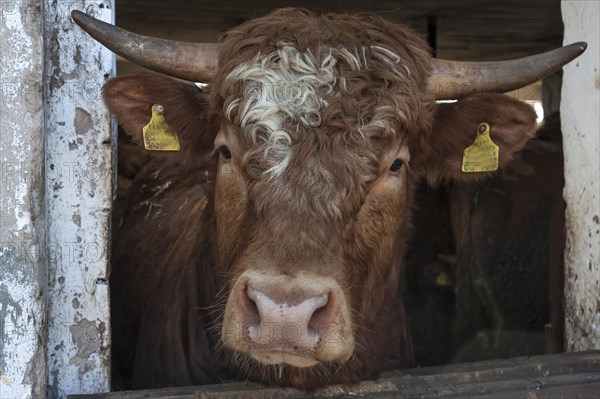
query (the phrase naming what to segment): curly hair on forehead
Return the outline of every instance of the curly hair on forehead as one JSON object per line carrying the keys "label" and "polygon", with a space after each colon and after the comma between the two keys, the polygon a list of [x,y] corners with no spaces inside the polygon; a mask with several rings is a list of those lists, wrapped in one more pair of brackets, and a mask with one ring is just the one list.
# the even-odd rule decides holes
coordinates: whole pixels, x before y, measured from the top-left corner
{"label": "curly hair on forehead", "polygon": [[[430,70],[429,48],[421,36],[406,26],[392,23],[379,16],[370,14],[343,15],[333,14],[317,15],[307,10],[287,8],[250,21],[232,29],[223,36],[217,74],[212,88],[211,114],[223,116],[247,130],[252,144],[262,141],[268,143],[266,152],[273,151],[280,162],[285,163],[285,149],[294,139],[293,135],[301,126],[302,130],[319,127],[345,131],[349,140],[395,135],[398,130],[408,135],[410,145],[419,151],[419,143],[430,130],[433,106],[433,100],[426,94],[426,85]],[[299,92],[302,102],[292,101],[294,94]]]}

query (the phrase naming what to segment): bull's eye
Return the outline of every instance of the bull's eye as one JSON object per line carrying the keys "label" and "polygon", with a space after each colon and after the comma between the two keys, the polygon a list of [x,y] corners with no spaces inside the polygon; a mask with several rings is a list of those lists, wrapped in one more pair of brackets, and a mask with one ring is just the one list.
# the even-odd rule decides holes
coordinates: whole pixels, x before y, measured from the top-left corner
{"label": "bull's eye", "polygon": [[399,170],[402,166],[403,165],[403,161],[400,159],[395,159],[391,166],[390,165],[390,170],[391,172],[395,172]]}
{"label": "bull's eye", "polygon": [[229,160],[231,157],[231,153],[229,149],[225,146],[221,146],[219,149],[220,155],[227,160]]}

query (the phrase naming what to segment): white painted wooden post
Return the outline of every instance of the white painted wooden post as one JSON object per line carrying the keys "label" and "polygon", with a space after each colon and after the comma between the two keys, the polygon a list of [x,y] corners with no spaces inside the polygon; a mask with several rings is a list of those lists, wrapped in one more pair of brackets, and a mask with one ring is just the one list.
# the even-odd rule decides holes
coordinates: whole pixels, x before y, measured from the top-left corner
{"label": "white painted wooden post", "polygon": [[101,87],[111,74],[114,60],[112,53],[85,34],[70,18],[71,10],[78,9],[105,21],[112,22],[114,5],[112,0],[84,1],[43,0],[44,36],[46,41],[45,64],[46,210],[48,257],[48,327],[47,350],[48,397],[53,398],[72,393],[92,393],[110,390],[110,338],[108,272],[110,232],[110,215],[112,195],[111,156],[112,145],[110,119],[101,99]]}
{"label": "white painted wooden post", "polygon": [[44,200],[43,163],[44,145],[43,134],[42,55],[43,47],[39,4],[35,0],[9,1],[0,0],[0,195],[0,398],[14,398],[43,397],[45,390],[45,305],[44,300],[46,273],[44,254]]}
{"label": "white painted wooden post", "polygon": [[41,0],[0,0],[0,374],[0,399],[43,398],[61,398],[70,393],[90,393],[110,390],[110,330],[107,280],[110,206],[112,192],[110,120],[100,98],[100,88],[112,72],[113,56],[79,29],[70,18],[71,9],[79,9],[105,20],[113,20],[113,0]]}
{"label": "white painted wooden post", "polygon": [[561,6],[565,29],[564,42],[586,41],[588,45],[586,52],[564,68],[560,111],[561,115],[565,161],[565,181],[564,196],[567,204],[566,217],[565,282],[565,326],[566,346],[568,351],[600,349],[600,50],[600,31],[598,22],[600,17],[600,5],[599,1],[563,0]]}

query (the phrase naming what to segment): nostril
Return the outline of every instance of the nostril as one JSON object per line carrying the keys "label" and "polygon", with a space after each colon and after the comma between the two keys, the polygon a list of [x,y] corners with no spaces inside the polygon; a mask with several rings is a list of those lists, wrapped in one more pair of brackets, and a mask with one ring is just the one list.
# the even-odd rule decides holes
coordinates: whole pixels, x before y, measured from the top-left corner
{"label": "nostril", "polygon": [[252,288],[244,285],[240,290],[238,297],[238,302],[239,308],[241,312],[244,316],[244,320],[246,325],[256,325],[260,323],[260,315],[259,310],[255,301],[252,297]]}
{"label": "nostril", "polygon": [[324,336],[330,329],[336,327],[332,324],[335,319],[337,311],[337,296],[332,292],[331,292],[325,296],[323,305],[317,308],[312,315],[308,323],[308,328],[316,333],[320,336]]}

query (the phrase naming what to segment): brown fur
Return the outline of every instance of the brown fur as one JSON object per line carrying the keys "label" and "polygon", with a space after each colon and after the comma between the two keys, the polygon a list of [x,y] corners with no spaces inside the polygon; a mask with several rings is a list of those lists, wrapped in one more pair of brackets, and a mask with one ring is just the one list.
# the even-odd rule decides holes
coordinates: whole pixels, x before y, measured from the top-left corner
{"label": "brown fur", "polygon": [[[524,144],[533,131],[534,115],[528,106],[503,96],[481,94],[438,109],[424,91],[430,68],[428,50],[423,39],[409,29],[370,15],[349,16],[329,15],[318,17],[304,10],[284,9],[231,30],[224,38],[215,83],[209,87],[210,102],[200,90],[155,75],[113,79],[105,88],[106,104],[137,143],[142,127],[149,121],[151,104],[163,104],[167,121],[179,132],[183,150],[178,153],[154,153],[131,187],[113,272],[113,307],[116,321],[115,344],[136,349],[135,356],[115,360],[126,369],[133,369],[133,386],[181,385],[215,382],[230,375],[309,389],[333,383],[352,382],[375,377],[380,370],[412,365],[412,353],[399,286],[414,185],[421,175],[431,182],[446,178],[463,178],[448,172],[448,166],[455,166],[465,147],[472,142],[477,124],[487,120],[492,126],[492,137],[500,144],[503,164]],[[337,278],[350,305],[356,345],[354,356],[347,362],[320,364],[307,369],[290,367],[265,367],[244,354],[235,354],[235,362],[229,365],[230,352],[219,350],[216,336],[223,311],[222,306],[234,281],[247,267],[259,267],[273,273],[292,275],[300,271]],[[318,129],[292,131],[293,153],[290,165],[278,179],[270,179],[252,141],[222,115],[228,104],[243,95],[243,82],[231,84],[225,79],[233,68],[262,54],[270,52],[282,41],[320,57],[319,46],[344,47],[350,50],[378,45],[395,51],[411,74],[402,80],[367,50],[368,69],[354,72],[341,61],[335,73],[348,78],[347,89],[327,94],[328,106]],[[387,114],[385,128],[370,129],[363,137],[356,128],[360,120],[370,121],[381,105],[396,111]],[[219,130],[218,140],[224,140],[232,153],[232,161],[218,160],[211,144]],[[401,151],[410,152],[410,162],[395,174],[388,168]]]}

